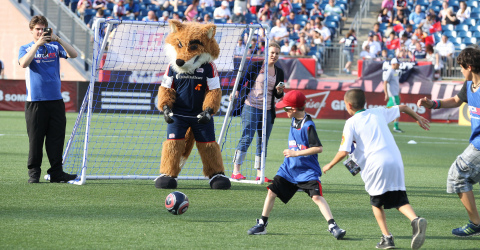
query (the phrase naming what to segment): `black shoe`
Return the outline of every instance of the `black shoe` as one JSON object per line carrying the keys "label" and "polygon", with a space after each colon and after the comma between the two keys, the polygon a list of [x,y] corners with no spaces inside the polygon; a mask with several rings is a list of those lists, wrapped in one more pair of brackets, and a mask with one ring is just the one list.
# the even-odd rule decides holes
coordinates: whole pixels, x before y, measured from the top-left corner
{"label": "black shoe", "polygon": [[377,242],[376,248],[381,249],[394,249],[395,247],[394,243],[393,236],[388,237],[384,236],[382,236],[381,240],[378,244]]}
{"label": "black shoe", "polygon": [[30,178],[28,179],[28,183],[39,183],[40,176],[41,174],[41,169],[29,169],[28,172]]}
{"label": "black shoe", "polygon": [[75,180],[77,177],[77,175],[74,175],[63,172],[63,173],[55,177],[50,176],[50,182],[53,183],[62,183],[67,182],[73,180]]}

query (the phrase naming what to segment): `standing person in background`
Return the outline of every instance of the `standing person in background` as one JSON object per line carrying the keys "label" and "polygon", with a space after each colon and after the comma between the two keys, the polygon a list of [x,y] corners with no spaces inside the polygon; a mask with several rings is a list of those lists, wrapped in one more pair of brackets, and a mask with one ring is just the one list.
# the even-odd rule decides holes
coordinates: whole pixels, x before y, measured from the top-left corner
{"label": "standing person in background", "polygon": [[198,12],[197,8],[199,4],[199,0],[193,0],[192,3],[187,8],[184,13],[184,15],[188,21],[192,21],[195,20],[196,15],[197,17]]}
{"label": "standing person in background", "polygon": [[61,92],[60,69],[59,58],[77,58],[77,51],[69,44],[60,38],[52,32],[49,33],[44,30],[48,27],[48,22],[45,17],[36,15],[32,18],[29,24],[30,31],[34,41],[20,48],[18,60],[19,64],[22,68],[26,68],[26,84],[27,94],[25,106],[25,114],[27,131],[29,139],[29,148],[28,165],[29,183],[38,183],[40,178],[43,153],[43,147],[44,141],[48,158],[51,166],[47,172],[50,176],[50,182],[66,182],[74,179],[78,176],[63,172],[62,156],[65,138],[66,123],[65,108]]}
{"label": "standing person in background", "polygon": [[338,42],[344,44],[343,53],[347,58],[347,62],[344,67],[343,71],[348,74],[352,74],[351,73],[350,67],[353,60],[354,52],[354,48],[357,44],[357,40],[355,34],[355,30],[351,29],[344,38],[343,38]]}
{"label": "standing person in background", "polygon": [[[260,180],[261,170],[262,136],[263,111],[265,75],[265,67],[268,67],[268,80],[266,130],[266,146],[268,141],[276,115],[275,110],[275,98],[279,99],[283,97],[285,85],[279,85],[279,83],[284,81],[284,74],[283,70],[275,65],[279,58],[280,51],[280,47],[278,43],[272,41],[269,42],[268,55],[269,55],[268,62],[260,61],[252,63],[242,77],[242,82],[238,85],[238,89],[235,93],[235,99],[239,96],[240,89],[247,81],[245,97],[246,97],[241,113],[243,129],[242,136],[237,146],[233,160],[234,167],[231,179],[247,179],[240,172],[240,168],[244,161],[249,147],[256,133],[258,134],[256,146],[255,163],[254,167],[257,169],[257,176],[256,180]],[[272,181],[265,176],[265,182],[270,182]]]}
{"label": "standing person in background", "polygon": [[[399,79],[399,73],[398,71],[399,67],[399,63],[397,59],[393,58],[390,62],[390,68],[386,71],[383,74],[385,101],[387,101],[387,107],[391,107],[400,105],[400,99],[399,92],[400,94]],[[399,133],[405,132],[399,128],[399,116],[394,119],[394,126],[393,131]]]}
{"label": "standing person in background", "polygon": [[425,97],[417,101],[417,106],[422,106],[430,109],[451,108],[457,108],[463,103],[467,103],[469,113],[471,116],[471,130],[470,143],[461,155],[459,155],[449,169],[447,180],[447,193],[456,193],[460,199],[468,214],[469,220],[465,226],[453,229],[452,234],[459,237],[467,237],[476,235],[480,235],[480,216],[476,206],[476,203],[473,191],[473,185],[480,182],[480,116],[478,111],[480,108],[480,99],[478,95],[480,84],[480,50],[473,48],[467,48],[462,50],[457,58],[458,65],[460,65],[462,74],[466,79],[461,90],[456,96],[441,100],[430,100]]}

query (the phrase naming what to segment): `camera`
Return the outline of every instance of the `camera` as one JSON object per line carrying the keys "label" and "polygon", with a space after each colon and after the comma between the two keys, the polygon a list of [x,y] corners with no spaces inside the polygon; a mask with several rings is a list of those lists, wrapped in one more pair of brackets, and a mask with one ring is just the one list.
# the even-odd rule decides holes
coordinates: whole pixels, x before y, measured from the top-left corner
{"label": "camera", "polygon": [[[51,36],[52,34],[52,29],[50,28],[46,28],[45,27],[44,32],[46,32],[45,36]],[[51,42],[51,39],[48,39],[47,42]]]}

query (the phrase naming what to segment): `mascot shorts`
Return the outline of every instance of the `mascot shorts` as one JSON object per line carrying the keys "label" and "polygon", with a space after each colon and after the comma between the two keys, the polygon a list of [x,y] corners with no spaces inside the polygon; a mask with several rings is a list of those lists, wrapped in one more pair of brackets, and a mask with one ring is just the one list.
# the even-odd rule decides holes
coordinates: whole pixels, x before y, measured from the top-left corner
{"label": "mascot shorts", "polygon": [[173,140],[184,139],[186,134],[187,129],[191,127],[194,137],[197,142],[215,142],[215,137],[214,124],[213,117],[208,124],[202,124],[198,123],[198,118],[178,116],[177,114],[172,117],[175,123],[167,124],[167,140]]}

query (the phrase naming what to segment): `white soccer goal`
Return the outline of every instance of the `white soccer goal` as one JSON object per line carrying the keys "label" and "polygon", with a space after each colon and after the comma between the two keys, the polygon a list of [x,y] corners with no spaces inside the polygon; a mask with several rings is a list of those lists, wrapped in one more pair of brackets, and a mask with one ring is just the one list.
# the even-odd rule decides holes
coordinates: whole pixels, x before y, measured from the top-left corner
{"label": "white soccer goal", "polygon": [[[63,160],[65,171],[78,174],[80,178],[70,183],[81,185],[88,179],[155,179],[159,174],[162,144],[166,139],[166,123],[161,113],[156,107],[156,99],[159,86],[168,63],[163,44],[170,30],[168,23],[158,22],[128,21],[97,19],[93,47],[94,56],[90,83],[74,126],[73,131],[65,149]],[[218,24],[215,37],[220,46],[220,57],[215,61],[220,77],[223,95],[221,109],[214,117],[217,140],[221,147],[226,176],[231,176],[233,168],[232,160],[238,143],[242,135],[242,121],[240,116],[234,117],[229,115],[240,99],[229,100],[229,96],[234,88],[239,84],[241,76],[252,62],[266,59],[268,55],[259,56],[248,53],[250,43],[253,48],[260,49],[262,40],[260,36],[263,28],[259,25],[246,25]],[[254,167],[256,146],[254,140],[249,148],[247,156],[241,171],[248,179],[242,182],[262,183],[264,178],[265,154],[263,149],[261,164],[262,175],[259,182],[255,180],[256,174]],[[178,179],[206,179],[202,173],[202,163],[195,146]],[[244,53],[238,53],[238,41],[242,37],[247,43]],[[263,137],[265,137],[265,123],[263,123]],[[268,33],[269,27],[263,27]],[[268,38],[265,45],[268,49]],[[265,139],[262,146],[265,150]]]}

